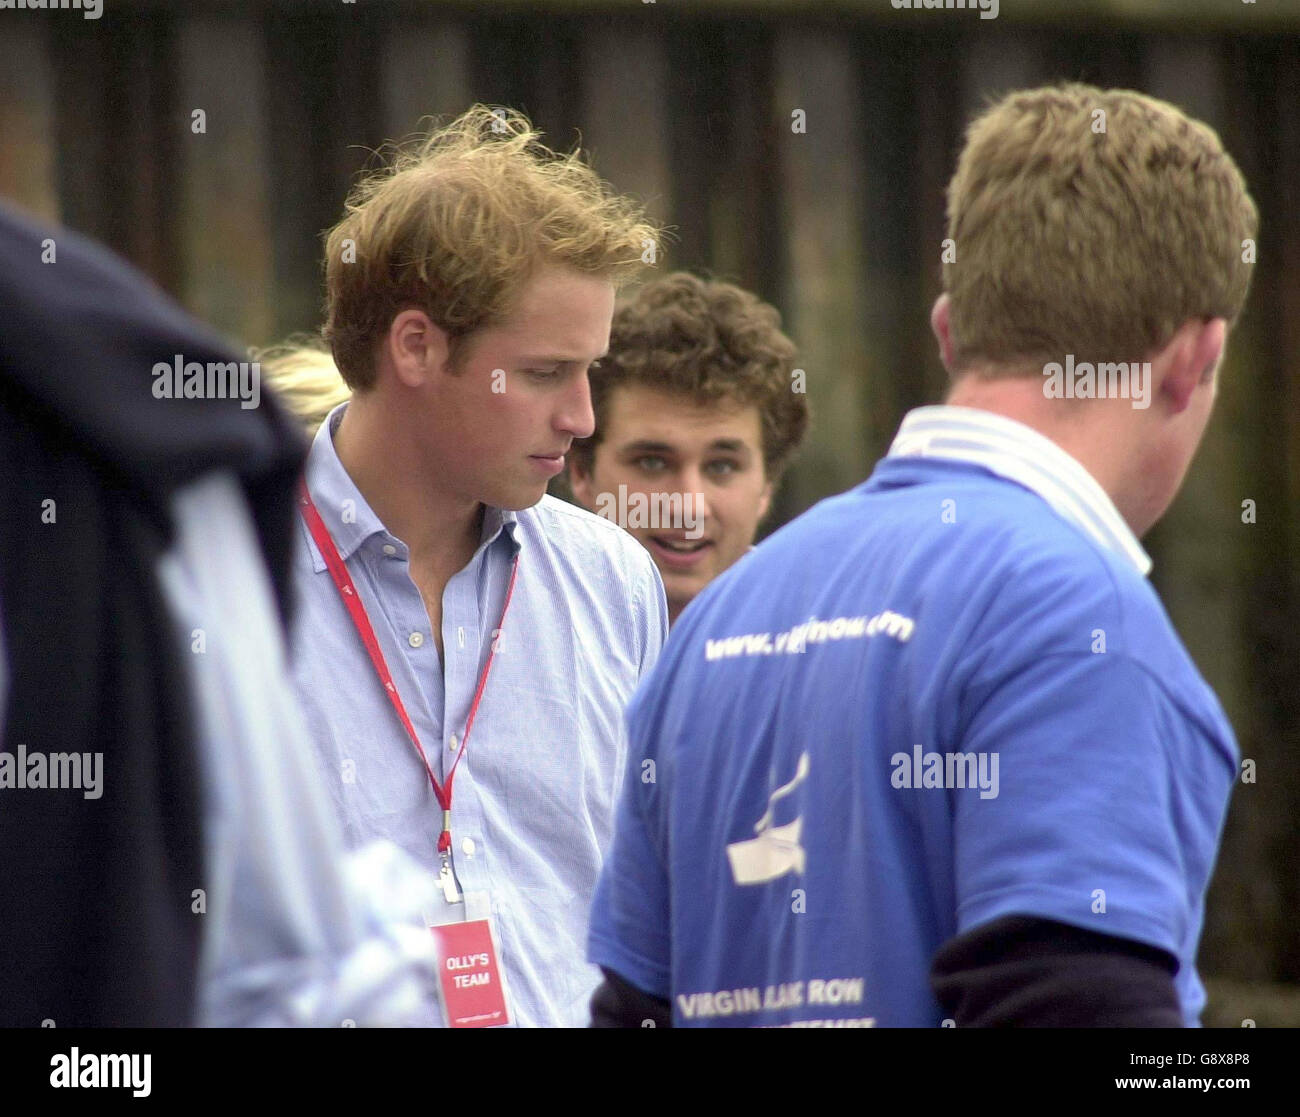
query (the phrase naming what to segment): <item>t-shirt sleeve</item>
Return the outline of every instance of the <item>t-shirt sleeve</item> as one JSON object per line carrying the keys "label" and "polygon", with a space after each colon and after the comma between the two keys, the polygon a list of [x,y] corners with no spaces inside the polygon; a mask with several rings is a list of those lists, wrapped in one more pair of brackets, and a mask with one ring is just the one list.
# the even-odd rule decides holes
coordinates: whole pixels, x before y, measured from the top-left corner
{"label": "t-shirt sleeve", "polygon": [[1179,956],[1197,919],[1198,887],[1190,878],[1188,863],[1216,839],[1230,777],[1224,761],[1206,757],[1207,742],[1188,728],[1166,691],[1143,665],[1120,653],[1049,654],[1014,674],[980,700],[961,743],[962,750],[988,754],[990,770],[997,772],[996,795],[961,791],[953,797],[955,895],[959,933],[1007,914],[1037,916],[1145,943]]}
{"label": "t-shirt sleeve", "polygon": [[644,756],[644,732],[638,733],[645,690],[644,685],[627,710],[630,741],[629,764],[620,796],[614,837],[594,895],[588,940],[588,960],[617,974],[639,990],[665,1000],[670,999],[670,953],[669,892],[664,857],[647,823],[647,813],[655,809],[659,789],[653,760]]}

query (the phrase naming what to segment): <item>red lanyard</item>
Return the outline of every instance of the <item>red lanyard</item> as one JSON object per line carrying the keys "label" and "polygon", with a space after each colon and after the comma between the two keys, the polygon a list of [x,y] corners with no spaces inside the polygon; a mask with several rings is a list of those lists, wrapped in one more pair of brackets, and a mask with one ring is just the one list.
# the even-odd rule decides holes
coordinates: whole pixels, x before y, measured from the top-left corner
{"label": "red lanyard", "polygon": [[442,828],[437,845],[438,851],[445,855],[451,844],[450,821],[454,775],[466,748],[503,628],[516,581],[519,559],[515,558],[500,621],[475,693],[457,755],[447,775],[445,789],[436,779],[416,731],[405,710],[361,601],[346,567],[303,482],[300,486],[299,500],[305,520],[371,660],[379,679],[426,769],[436,798],[443,812]]}

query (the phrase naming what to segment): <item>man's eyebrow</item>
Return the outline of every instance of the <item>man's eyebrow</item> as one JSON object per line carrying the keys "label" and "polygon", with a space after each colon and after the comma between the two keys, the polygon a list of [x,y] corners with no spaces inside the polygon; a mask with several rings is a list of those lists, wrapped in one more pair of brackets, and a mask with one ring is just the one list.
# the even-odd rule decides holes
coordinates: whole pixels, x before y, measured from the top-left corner
{"label": "man's eyebrow", "polygon": [[[624,444],[620,450],[625,453],[648,452],[676,452],[678,448],[667,442],[645,439],[641,439]],[[707,449],[711,452],[718,451],[742,454],[747,453],[751,450],[742,439],[727,438],[714,440]]]}
{"label": "man's eyebrow", "polygon": [[[586,362],[586,358],[580,357],[557,355],[526,355],[520,358],[520,363],[535,364],[577,364]],[[603,353],[591,360],[597,361],[602,360],[610,354],[607,348]]]}
{"label": "man's eyebrow", "polygon": [[659,441],[641,439],[624,444],[621,448],[622,453],[645,453],[649,452],[660,453],[669,453],[676,452],[676,448],[670,444]]}

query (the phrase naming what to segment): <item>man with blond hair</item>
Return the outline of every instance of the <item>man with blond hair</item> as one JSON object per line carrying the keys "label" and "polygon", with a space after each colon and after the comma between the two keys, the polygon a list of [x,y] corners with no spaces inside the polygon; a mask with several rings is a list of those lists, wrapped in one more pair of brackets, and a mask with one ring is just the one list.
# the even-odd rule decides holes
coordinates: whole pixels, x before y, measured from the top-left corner
{"label": "man with blond hair", "polygon": [[630,771],[654,771],[655,781],[626,783],[615,840],[594,904],[589,955],[608,975],[592,1006],[598,1023],[815,1026],[1196,1025],[1205,997],[1194,965],[1206,890],[1237,765],[1237,746],[1218,702],[1186,654],[1146,576],[1151,563],[1138,541],[1173,501],[1209,419],[1228,330],[1245,303],[1258,215],[1241,175],[1213,131],[1166,104],[1135,93],[1076,85],[1011,93],[972,124],[948,194],[948,233],[957,247],[931,319],[952,384],[946,405],[912,411],[871,479],[794,521],[701,595],[683,617],[659,667],[629,708]]}
{"label": "man with blond hair", "polygon": [[586,507],[621,523],[650,551],[664,581],[671,623],[706,585],[747,553],[769,508],[773,491],[807,427],[807,397],[794,375],[795,347],[781,330],[779,312],[749,292],[730,284],[677,271],[645,285],[615,312],[608,356],[591,378],[596,431],[590,439],[575,441],[570,470],[573,492]]}
{"label": "man with blond hair", "polygon": [[624,755],[623,707],[658,655],[668,625],[662,584],[646,552],[612,523],[544,494],[573,442],[594,428],[587,371],[606,351],[617,284],[636,271],[656,232],[578,158],[546,150],[524,117],[479,106],[396,156],[355,188],[326,242],[326,338],[352,398],[331,411],[314,440],[307,466],[296,571],[303,613],[296,631],[295,680],[307,714],[321,773],[351,843],[387,837],[407,849],[439,883],[440,903],[426,915],[444,948],[443,1004],[429,1006],[430,1025],[577,1025],[599,974],[584,962],[582,945],[593,888],[611,832]]}

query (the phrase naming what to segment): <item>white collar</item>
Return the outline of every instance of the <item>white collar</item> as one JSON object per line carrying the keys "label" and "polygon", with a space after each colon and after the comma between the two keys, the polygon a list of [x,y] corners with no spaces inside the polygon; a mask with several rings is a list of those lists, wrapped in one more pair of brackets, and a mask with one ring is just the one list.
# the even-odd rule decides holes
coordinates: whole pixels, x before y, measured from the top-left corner
{"label": "white collar", "polygon": [[943,405],[915,408],[905,416],[889,452],[889,457],[917,456],[971,462],[1026,487],[1044,499],[1060,515],[1076,525],[1103,547],[1126,557],[1143,577],[1148,575],[1153,563],[1103,488],[1076,459],[1049,438],[1016,420],[981,409]]}

